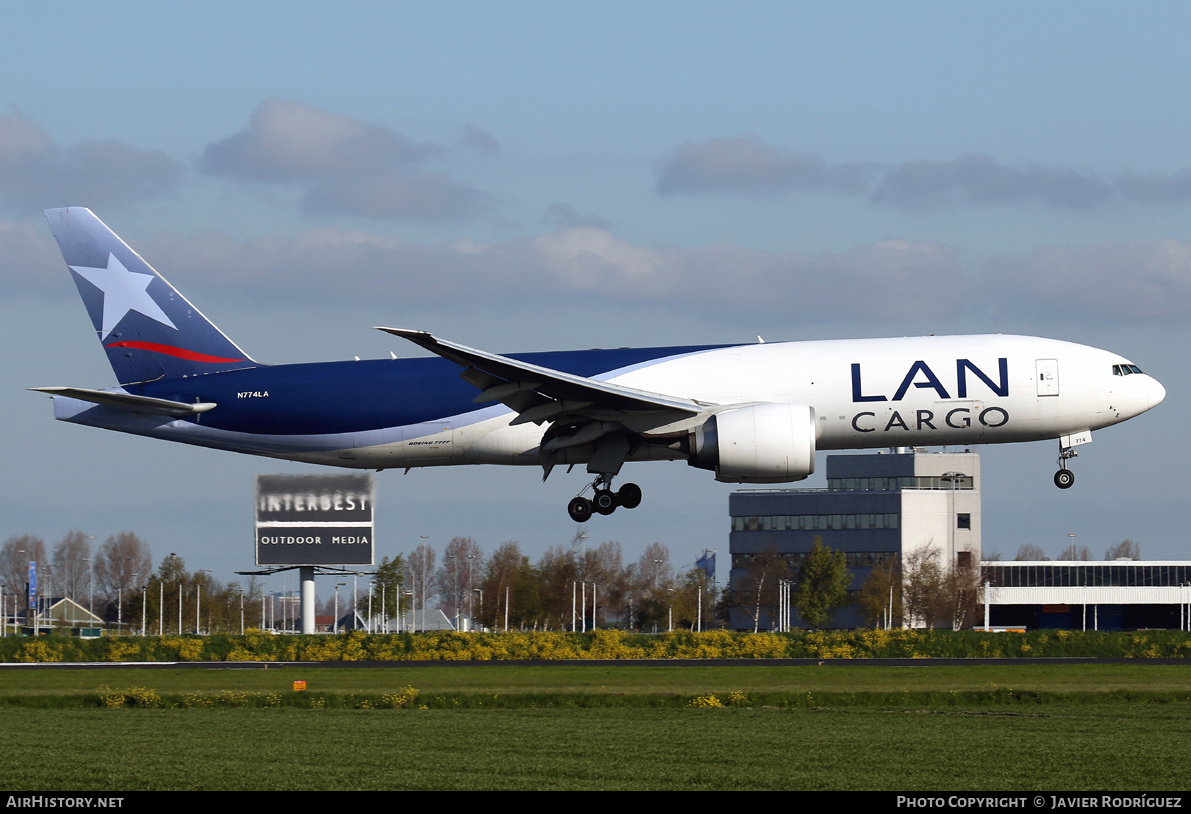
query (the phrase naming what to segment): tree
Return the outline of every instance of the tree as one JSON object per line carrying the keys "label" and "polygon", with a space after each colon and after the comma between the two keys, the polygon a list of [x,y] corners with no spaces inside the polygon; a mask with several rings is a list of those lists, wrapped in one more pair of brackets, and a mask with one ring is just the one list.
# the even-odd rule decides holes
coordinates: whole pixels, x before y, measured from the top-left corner
{"label": "tree", "polygon": [[1113,560],[1125,558],[1133,560],[1141,560],[1140,546],[1131,539],[1125,539],[1120,543],[1110,546],[1107,550],[1105,556],[1105,560]]}
{"label": "tree", "polygon": [[55,593],[70,598],[86,607],[89,603],[89,595],[93,579],[92,574],[91,549],[88,536],[78,531],[73,531],[66,534],[54,548],[53,557]]}
{"label": "tree", "polygon": [[[395,558],[383,557],[374,574],[373,600],[378,606],[375,612],[385,619],[395,618],[398,614],[398,601],[404,588],[405,578],[405,567],[402,556],[398,554]],[[360,601],[365,611],[367,611],[367,597],[363,597]]]}
{"label": "tree", "polygon": [[928,544],[920,547],[906,555],[903,564],[903,598],[906,620],[909,625],[933,628],[938,620],[947,615],[946,608],[948,603],[943,599],[945,588],[945,574],[941,561],[941,550]]}
{"label": "tree", "polygon": [[908,625],[929,627],[944,626],[959,629],[970,624],[975,619],[979,608],[980,572],[979,567],[965,567],[944,562],[942,550],[927,544],[906,555],[903,567],[903,586],[906,621]]}
{"label": "tree", "polygon": [[626,625],[630,615],[628,604],[631,600],[633,568],[624,566],[622,545],[617,541],[605,541],[595,550],[595,569],[590,578],[599,584],[600,602],[597,606],[597,610],[603,613],[605,620],[616,619]]}
{"label": "tree", "polygon": [[510,601],[510,622],[523,629],[531,628],[535,631],[545,618],[545,608],[542,593],[542,577],[536,566],[532,564],[527,556],[523,556]]}
{"label": "tree", "polygon": [[830,620],[835,609],[847,604],[847,590],[851,577],[846,566],[846,555],[842,552],[836,552],[822,544],[821,537],[816,535],[811,552],[804,558],[799,571],[792,601],[803,622],[811,628],[821,628]]}
{"label": "tree", "polygon": [[563,630],[571,627],[575,604],[573,584],[580,579],[580,564],[577,552],[580,541],[577,537],[568,548],[558,545],[551,546],[544,552],[537,565],[536,572],[539,582],[540,620],[545,630],[555,626]]}
{"label": "tree", "polygon": [[449,616],[459,619],[465,614],[472,615],[468,610],[475,606],[472,600],[472,589],[478,586],[479,576],[482,572],[484,559],[481,548],[470,537],[453,537],[444,551],[443,563],[437,575],[437,585],[444,599],[443,607]]}
{"label": "tree", "polygon": [[858,603],[867,621],[874,626],[882,627],[886,625],[893,627],[901,624],[904,614],[902,599],[902,578],[900,565],[893,559],[872,568],[869,576],[860,588],[858,599]]}
{"label": "tree", "polygon": [[426,610],[433,595],[432,584],[436,566],[436,553],[433,547],[424,544],[418,546],[408,558],[406,572],[409,588],[412,592],[411,603],[411,609],[421,609],[423,625],[425,624]]}
{"label": "tree", "polygon": [[636,627],[643,630],[649,628],[657,630],[668,627],[670,603],[670,594],[674,586],[673,568],[668,548],[659,542],[652,542],[639,559],[635,572],[636,576],[635,605],[634,612]]}
{"label": "tree", "polygon": [[753,621],[753,632],[758,632],[763,614],[768,614],[772,624],[777,614],[778,585],[780,580],[789,579],[791,575],[789,565],[785,557],[777,552],[776,548],[771,544],[760,554],[742,555],[748,558],[744,574],[737,577],[731,596],[732,603],[743,611]]}
{"label": "tree", "polygon": [[1087,546],[1077,546],[1074,542],[1061,551],[1058,561],[1089,561],[1092,559],[1090,551]]}
{"label": "tree", "polygon": [[706,589],[707,578],[703,570],[694,565],[678,574],[672,594],[671,604],[675,626],[693,630],[698,626],[700,613],[706,616],[709,610]]}
{"label": "tree", "polygon": [[943,607],[953,630],[960,630],[972,623],[976,619],[980,604],[980,569],[976,567],[963,567],[957,564],[946,570],[944,577],[944,592],[942,598],[945,603]]}
{"label": "tree", "polygon": [[164,635],[174,628],[174,632],[181,633],[186,624],[186,619],[193,619],[193,608],[188,615],[185,603],[188,594],[187,587],[191,580],[191,576],[186,570],[184,559],[174,552],[163,558],[156,573],[152,574],[147,582],[146,591],[146,601],[148,612],[147,626],[152,628],[152,621],[156,616],[159,635]]}
{"label": "tree", "polygon": [[45,544],[40,538],[29,535],[20,535],[8,538],[0,549],[0,578],[5,586],[5,595],[12,595],[20,597],[20,607],[24,607],[29,575],[29,562],[37,562],[39,567],[46,562]]}
{"label": "tree", "polygon": [[1047,557],[1041,547],[1032,543],[1028,543],[1020,546],[1016,555],[1013,561],[1049,561],[1049,557]]}
{"label": "tree", "polygon": [[503,626],[507,617],[515,625],[518,616],[513,612],[515,597],[525,558],[521,551],[518,543],[514,541],[506,541],[498,547],[487,564],[484,578],[481,585],[485,599],[481,623],[492,629],[496,629]]}
{"label": "tree", "polygon": [[148,582],[152,571],[151,548],[133,532],[122,532],[108,537],[100,547],[95,558],[95,581],[100,595],[113,602],[122,594],[127,594],[135,588]]}

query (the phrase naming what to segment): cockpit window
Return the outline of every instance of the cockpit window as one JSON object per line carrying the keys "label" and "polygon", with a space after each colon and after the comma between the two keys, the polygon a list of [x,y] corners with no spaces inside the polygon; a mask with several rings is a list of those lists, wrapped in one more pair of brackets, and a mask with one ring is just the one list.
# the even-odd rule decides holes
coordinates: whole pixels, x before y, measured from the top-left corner
{"label": "cockpit window", "polygon": [[1130,364],[1114,364],[1112,367],[1113,375],[1120,376],[1124,376],[1134,374],[1140,374],[1144,372],[1137,366]]}

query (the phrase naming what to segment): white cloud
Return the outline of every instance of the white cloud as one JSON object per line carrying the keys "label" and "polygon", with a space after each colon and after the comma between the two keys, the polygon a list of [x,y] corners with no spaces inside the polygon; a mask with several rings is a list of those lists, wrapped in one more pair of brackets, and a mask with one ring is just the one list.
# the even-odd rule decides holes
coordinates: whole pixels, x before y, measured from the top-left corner
{"label": "white cloud", "polygon": [[1171,240],[1152,242],[1141,241],[1102,244],[1076,248],[1060,245],[1039,248],[1024,260],[998,259],[989,262],[985,279],[997,282],[993,299],[1008,311],[1058,319],[1070,318],[1099,321],[1105,324],[1186,318],[1191,315],[1191,243]]}
{"label": "white cloud", "polygon": [[[440,244],[413,243],[364,231],[329,227],[307,230],[293,237],[238,240],[215,232],[186,237],[167,235],[134,246],[145,258],[198,303],[213,312],[245,305],[257,310],[296,308],[351,309],[381,303],[403,312],[462,314],[508,322],[533,321],[543,313],[603,313],[671,315],[676,319],[749,329],[759,325],[840,326],[847,331],[938,325],[946,331],[965,321],[999,325],[1008,330],[1039,321],[1070,324],[1131,325],[1191,318],[1191,243],[1173,240],[1040,248],[1025,258],[996,257],[967,267],[952,248],[933,242],[885,241],[840,252],[775,252],[724,244],[690,247],[639,245],[597,227],[582,226],[489,244],[463,239]],[[63,265],[48,230],[34,220],[0,223],[0,293],[7,296],[73,297],[73,288],[54,278]]]}
{"label": "white cloud", "polygon": [[823,190],[862,193],[869,187],[872,167],[857,164],[830,166],[822,157],[808,153],[795,153],[782,147],[766,144],[754,134],[730,138],[712,138],[700,143],[686,143],[676,148],[670,157],[658,163],[656,188],[660,195],[691,194],[707,194],[778,195],[810,190]]}
{"label": "white cloud", "polygon": [[683,195],[775,196],[811,192],[832,192],[867,198],[871,203],[921,210],[958,205],[1034,205],[1067,210],[1088,210],[1113,202],[1153,204],[1183,204],[1191,202],[1191,168],[1164,174],[1098,173],[1026,162],[1014,167],[986,154],[964,154],[947,161],[920,159],[887,166],[865,161],[832,165],[820,156],[765,143],[755,135],[683,143],[656,166],[656,191],[662,196]]}
{"label": "white cloud", "polygon": [[348,304],[365,300],[414,301],[418,306],[502,314],[509,318],[529,317],[539,308],[586,310],[590,306],[674,312],[726,324],[752,325],[762,318],[813,324],[846,323],[876,319],[894,322],[948,314],[961,307],[967,286],[955,252],[938,244],[889,241],[840,253],[787,253],[758,251],[725,244],[694,248],[641,246],[594,227],[579,227],[487,245],[465,240],[444,244],[415,244],[332,227],[310,231],[291,239],[263,238],[242,242],[216,235],[164,240],[141,251],[169,277],[171,271],[233,287],[239,296],[261,303]]}
{"label": "white cloud", "polygon": [[0,205],[15,213],[26,215],[54,206],[83,205],[95,208],[117,208],[163,195],[173,190],[181,178],[181,166],[162,152],[137,148],[118,140],[86,140],[64,147],[56,144],[40,126],[17,111],[0,116]]}
{"label": "white cloud", "polygon": [[990,156],[969,154],[944,162],[922,160],[903,163],[883,174],[872,193],[872,201],[910,208],[929,208],[962,203],[982,205],[1036,203],[1063,209],[1089,209],[1100,205],[1120,191],[1112,182],[1091,173],[1080,173],[1070,169],[1045,167],[1031,164],[1018,168],[1006,166]]}
{"label": "white cloud", "polygon": [[[445,148],[426,142],[415,142],[387,128],[290,101],[268,100],[257,107],[244,130],[206,147],[200,166],[207,173],[234,179],[294,185],[300,192],[302,209],[308,213],[344,214],[376,219],[463,220],[483,214],[493,207],[491,196],[422,165],[447,153]],[[495,152],[495,141],[478,127],[466,126],[459,143],[478,152]]]}

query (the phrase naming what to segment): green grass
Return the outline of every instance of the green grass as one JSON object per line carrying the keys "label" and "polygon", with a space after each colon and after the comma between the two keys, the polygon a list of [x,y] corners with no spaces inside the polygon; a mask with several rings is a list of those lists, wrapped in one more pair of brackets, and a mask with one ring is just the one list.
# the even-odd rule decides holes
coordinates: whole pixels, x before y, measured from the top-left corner
{"label": "green grass", "polygon": [[1108,664],[1058,665],[1023,660],[978,666],[876,666],[854,665],[798,666],[640,666],[628,662],[595,666],[559,664],[537,666],[489,665],[394,668],[310,667],[200,669],[187,667],[150,669],[126,668],[115,670],[58,669],[0,670],[0,703],[35,696],[75,696],[93,691],[99,686],[149,686],[161,693],[216,693],[221,691],[288,692],[296,679],[306,680],[309,693],[387,693],[412,684],[424,694],[486,694],[553,693],[696,694],[737,690],[760,693],[846,692],[855,693],[924,692],[979,692],[1012,689],[1063,694],[1120,691],[1191,695],[1191,665]]}
{"label": "green grass", "polygon": [[1134,707],[1055,707],[1042,713],[984,714],[867,709],[809,710],[743,709],[687,710],[656,709],[455,711],[377,710],[6,710],[0,716],[6,733],[20,748],[20,759],[9,762],[0,784],[6,790],[92,790],[108,792],[143,789],[305,790],[342,789],[815,789],[964,790],[1185,789],[1186,732],[1191,720],[1188,708],[1150,705]]}
{"label": "green grass", "polygon": [[[1191,669],[1182,666],[1006,664],[972,667],[696,667],[586,666],[232,670],[0,671],[0,728],[20,753],[0,774],[0,789],[32,791],[174,789],[282,790],[383,789],[603,789],[1168,790],[1185,788],[1191,701]],[[164,697],[228,693],[291,694],[291,683],[301,677],[309,683],[306,697],[376,697],[413,684],[426,697],[446,698],[445,709],[208,708],[104,709],[83,706],[99,686],[152,688]],[[750,693],[749,707],[685,709],[685,698],[734,690]],[[606,695],[640,707],[583,708],[580,699]],[[494,696],[506,698],[513,709],[452,708]],[[813,705],[763,707],[762,699],[804,699],[809,692]],[[534,698],[545,699],[537,709],[524,706]],[[670,707],[647,706],[662,698]]]}

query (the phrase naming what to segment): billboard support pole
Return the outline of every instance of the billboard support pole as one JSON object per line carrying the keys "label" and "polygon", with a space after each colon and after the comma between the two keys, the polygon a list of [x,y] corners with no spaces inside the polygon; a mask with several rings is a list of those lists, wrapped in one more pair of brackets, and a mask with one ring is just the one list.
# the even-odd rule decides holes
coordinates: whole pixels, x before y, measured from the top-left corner
{"label": "billboard support pole", "polygon": [[299,568],[300,586],[301,620],[301,633],[306,634],[313,634],[315,630],[315,585],[314,576],[315,570],[313,566],[302,566]]}

